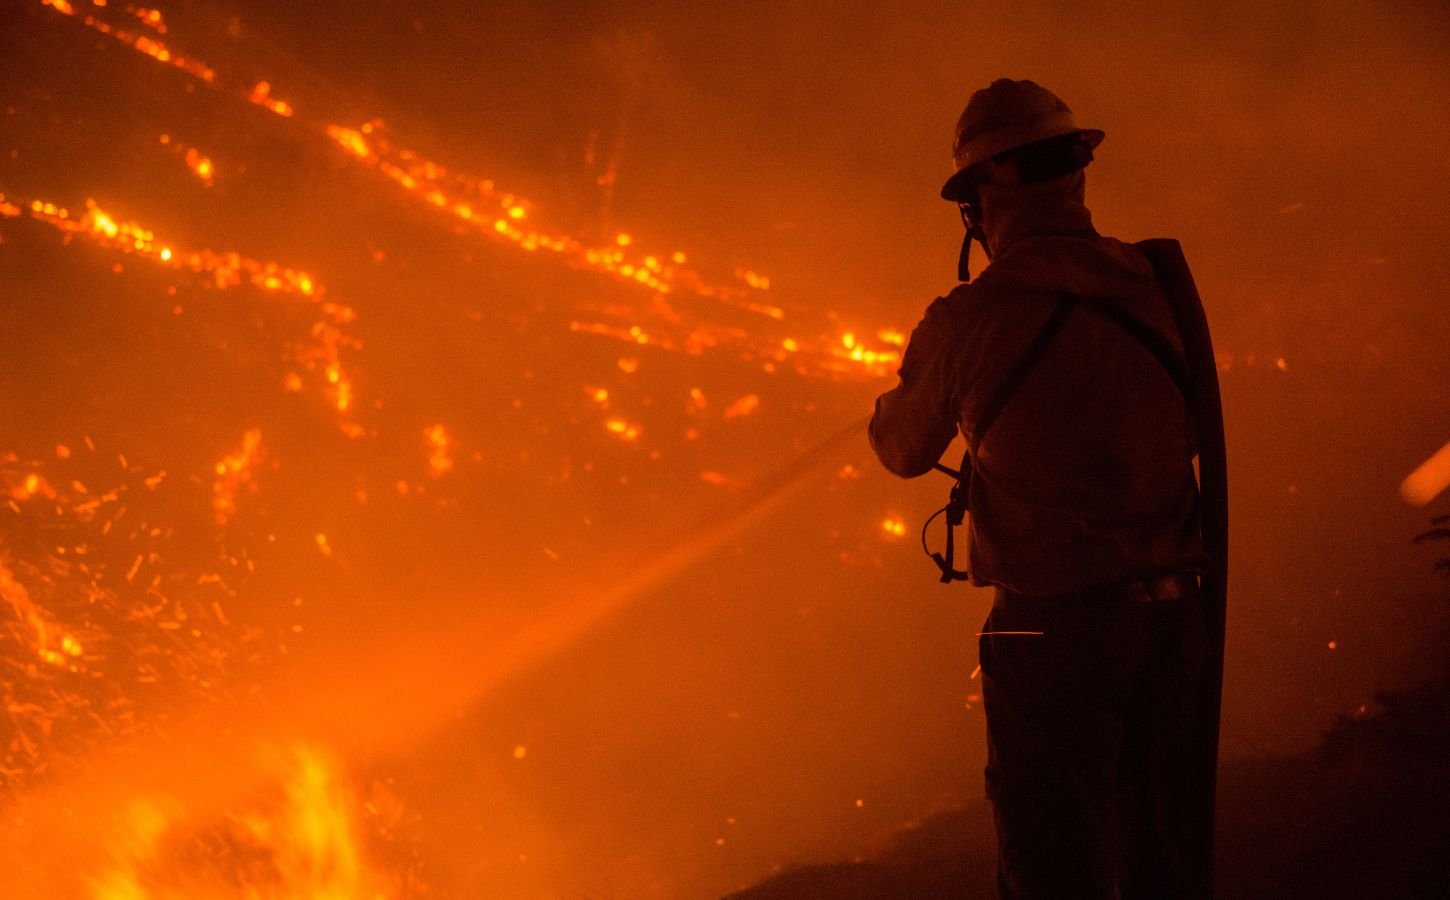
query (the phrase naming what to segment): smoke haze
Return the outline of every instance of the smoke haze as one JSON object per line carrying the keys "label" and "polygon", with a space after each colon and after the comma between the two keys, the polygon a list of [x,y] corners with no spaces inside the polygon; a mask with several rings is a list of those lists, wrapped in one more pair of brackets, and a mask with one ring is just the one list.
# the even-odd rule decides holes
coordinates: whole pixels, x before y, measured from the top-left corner
{"label": "smoke haze", "polygon": [[[255,731],[280,740],[324,706],[310,730],[407,809],[406,828],[440,896],[719,896],[793,864],[851,858],[931,812],[979,802],[985,756],[974,647],[990,594],[937,584],[914,532],[945,499],[945,478],[899,482],[878,469],[862,437],[746,529],[717,528],[743,496],[869,410],[893,368],[761,369],[778,320],[681,293],[667,312],[603,277],[485,247],[308,143],[306,111],[355,129],[376,116],[390,137],[454,172],[485,173],[562,235],[684,252],[705,271],[769,276],[749,302],[778,306],[802,343],[909,330],[929,301],[952,287],[961,223],[936,192],[950,171],[949,130],[971,91],[998,77],[1032,78],[1064,96],[1082,124],[1108,132],[1087,179],[1098,229],[1121,238],[1179,237],[1193,265],[1221,358],[1234,504],[1223,749],[1229,759],[1300,752],[1383,689],[1428,677],[1450,618],[1428,554],[1408,543],[1448,501],[1411,509],[1398,498],[1399,481],[1450,439],[1449,214],[1450,12],[1438,3],[1064,3],[775,4],[367,3],[181,0],[163,7],[171,39],[248,85],[270,77],[299,119],[228,119],[212,96],[38,4],[0,20],[0,105],[13,109],[0,151],[0,193],[116,204],[160,233],[306,268],[357,309],[359,396],[379,398],[368,439],[314,438],[307,412],[278,394],[258,313],[227,307],[194,339],[235,363],[189,349],[186,363],[217,378],[205,391],[157,361],[175,353],[170,313],[83,314],[78,292],[44,289],[54,271],[117,303],[153,304],[166,286],[92,257],[0,222],[0,279],[20,297],[5,324],[27,339],[2,395],[15,411],[0,429],[0,452],[38,458],[93,433],[153,470],[178,453],[205,475],[248,427],[260,427],[267,453],[249,546],[271,547],[231,616],[300,633],[255,681],[286,710],[257,714]],[[145,158],[163,131],[191,137],[222,169],[209,192],[153,189]],[[573,327],[623,311],[686,324],[705,349],[674,352]],[[445,422],[470,489],[425,480],[418,434]],[[227,720],[200,702],[183,708],[167,760]],[[26,795],[36,822],[87,791],[61,784]],[[657,580],[640,576],[703,530],[716,537]],[[591,596],[618,601],[552,631],[558,609],[586,609]],[[247,782],[240,757],[199,780]],[[75,66],[49,63],[50,47],[73,47]],[[315,332],[285,319],[288,347]]]}

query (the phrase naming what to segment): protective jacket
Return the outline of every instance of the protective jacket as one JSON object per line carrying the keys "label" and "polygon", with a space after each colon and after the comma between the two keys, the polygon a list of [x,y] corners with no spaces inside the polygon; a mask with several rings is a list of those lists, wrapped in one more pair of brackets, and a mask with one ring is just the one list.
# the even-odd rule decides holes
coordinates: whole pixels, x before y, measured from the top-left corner
{"label": "protective jacket", "polygon": [[[977,446],[970,446],[969,570],[975,583],[999,585],[1021,594],[1045,596],[1199,567],[1204,559],[1199,532],[1192,426],[1181,389],[1145,345],[1107,317],[1076,306]],[[1097,234],[1081,198],[1081,173],[1066,182],[1022,193],[1015,205],[1001,205],[992,234],[993,260],[979,278],[934,301],[912,334],[899,372],[900,384],[878,398],[870,427],[871,445],[887,469],[907,479],[929,472],[959,431],[970,439],[983,412],[1067,294],[1091,303],[1113,304],[1165,338],[1181,357],[1182,347],[1167,300],[1145,255],[1129,244]]]}

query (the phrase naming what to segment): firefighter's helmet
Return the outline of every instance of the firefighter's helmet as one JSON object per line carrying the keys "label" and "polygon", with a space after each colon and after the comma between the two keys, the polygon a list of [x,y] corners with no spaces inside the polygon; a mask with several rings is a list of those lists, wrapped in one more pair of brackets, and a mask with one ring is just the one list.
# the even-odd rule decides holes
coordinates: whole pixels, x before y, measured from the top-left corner
{"label": "firefighter's helmet", "polygon": [[972,95],[956,126],[952,150],[956,172],[943,186],[941,196],[956,203],[969,199],[972,184],[980,170],[974,168],[986,160],[1042,141],[1074,135],[1086,144],[1088,151],[1096,147],[1105,136],[1102,130],[1079,128],[1069,107],[1057,96],[1030,80],[999,79]]}

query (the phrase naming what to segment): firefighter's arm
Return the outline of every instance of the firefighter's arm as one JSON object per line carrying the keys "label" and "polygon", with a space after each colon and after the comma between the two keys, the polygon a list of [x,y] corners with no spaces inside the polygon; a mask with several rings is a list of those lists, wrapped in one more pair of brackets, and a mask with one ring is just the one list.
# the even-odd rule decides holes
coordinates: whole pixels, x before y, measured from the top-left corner
{"label": "firefighter's arm", "polygon": [[955,405],[950,362],[955,343],[946,313],[946,297],[933,303],[912,334],[903,357],[897,386],[878,397],[869,428],[870,443],[877,456],[888,470],[903,478],[913,478],[929,472],[957,434],[958,411]]}

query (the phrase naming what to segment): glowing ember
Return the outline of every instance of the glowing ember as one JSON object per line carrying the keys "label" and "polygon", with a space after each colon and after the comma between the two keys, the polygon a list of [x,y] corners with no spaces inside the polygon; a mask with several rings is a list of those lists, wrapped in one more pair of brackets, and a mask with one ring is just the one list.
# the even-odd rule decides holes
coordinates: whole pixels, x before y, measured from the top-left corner
{"label": "glowing ember", "polygon": [[290,104],[271,96],[271,84],[265,80],[257,83],[248,96],[249,101],[265,108],[280,116],[289,117],[293,116],[293,110]]}
{"label": "glowing ember", "polygon": [[723,414],[725,419],[731,419],[750,415],[758,409],[761,403],[759,395],[754,394],[748,394],[737,399],[726,407]]}
{"label": "glowing ember", "polygon": [[764,291],[770,289],[770,279],[751,270],[743,269],[736,269],[736,276],[748,284],[751,288]]}
{"label": "glowing ember", "polygon": [[425,429],[424,434],[428,457],[429,474],[431,478],[438,479],[451,472],[455,467],[452,451],[454,442],[452,437],[443,425],[436,424]]}
{"label": "glowing ember", "polygon": [[[221,573],[174,562],[161,566],[173,529],[140,521],[134,511],[147,509],[161,476],[133,472],[121,461],[124,479],[118,488],[92,493],[77,478],[47,478],[12,454],[0,457],[0,495],[10,499],[0,507],[0,533],[7,535],[0,552],[0,636],[9,644],[5,662],[25,677],[0,681],[0,711],[8,737],[0,749],[0,797],[73,766],[95,744],[141,733],[159,723],[155,713],[196,695],[210,693],[224,660],[241,650],[221,608],[232,589]],[[61,456],[67,465],[96,462]]]}
{"label": "glowing ember", "polygon": [[670,292],[683,282],[693,284],[693,276],[662,265],[653,257],[627,258],[622,249],[633,243],[629,235],[618,235],[613,248],[593,248],[572,237],[519,227],[519,223],[528,216],[529,205],[514,195],[496,190],[494,182],[458,174],[409,150],[397,148],[384,136],[382,123],[375,120],[357,128],[329,124],[324,131],[351,158],[368,165],[421,202],[477,230],[480,235],[510,242],[527,251],[547,251],[565,257],[572,265],[611,273],[662,293]]}
{"label": "glowing ember", "polygon": [[34,472],[29,472],[17,483],[10,484],[8,489],[10,497],[17,501],[25,501],[37,495],[52,499],[56,498],[56,492],[42,476]]}
{"label": "glowing ember", "polygon": [[629,442],[637,441],[642,432],[641,426],[627,421],[621,418],[611,418],[606,421],[605,426],[606,431],[624,441]]}
{"label": "glowing ember", "polygon": [[250,429],[244,434],[242,446],[236,452],[225,457],[215,465],[216,478],[213,484],[213,510],[218,524],[225,524],[236,512],[237,492],[244,487],[256,488],[251,483],[251,469],[261,456],[260,448],[262,436],[260,429]]}
{"label": "glowing ember", "polygon": [[[685,253],[653,254],[637,252],[635,237],[621,232],[605,246],[590,246],[576,237],[520,226],[524,218],[532,218],[532,204],[497,188],[494,181],[455,173],[413,151],[394,146],[383,134],[383,124],[375,118],[356,129],[332,124],[320,127],[343,152],[399,186],[415,199],[494,240],[504,240],[526,251],[547,251],[575,267],[599,271],[662,295],[684,292],[775,321],[786,320],[786,310],[754,298],[772,288],[771,279],[749,268],[735,268],[733,284],[709,282],[698,271],[685,267]],[[583,322],[577,330],[659,346],[664,349],[698,355],[708,349],[728,347],[772,373],[786,359],[778,336],[761,343],[756,335],[703,322],[678,335],[645,332],[639,322],[622,325]],[[799,373],[836,378],[846,376],[885,377],[899,364],[899,352],[862,346],[852,339],[843,349],[823,341],[791,366]],[[164,63],[177,67],[214,88],[217,76],[209,66],[179,57],[154,38],[122,30],[90,14],[80,18],[68,0],[41,0],[47,5]],[[287,118],[296,114],[291,104],[274,96],[272,82],[261,79],[240,94],[248,101]],[[203,182],[209,185],[216,172],[213,163],[198,151],[187,163]],[[159,34],[167,33],[166,24],[153,9],[131,7],[131,14]],[[350,407],[347,387],[341,387],[332,396],[341,411]],[[798,340],[790,340],[785,352],[794,354],[803,350]],[[351,422],[343,427],[356,437],[364,431]],[[894,330],[883,331],[883,343],[894,344]],[[675,313],[666,312],[671,326],[682,325]]]}
{"label": "glowing ember", "polygon": [[357,346],[343,331],[356,317],[351,308],[327,299],[322,283],[306,272],[269,261],[254,260],[233,252],[218,253],[208,250],[184,251],[161,243],[152,231],[135,223],[117,219],[88,198],[84,215],[77,218],[67,208],[35,199],[17,212],[48,224],[69,237],[87,238],[106,248],[145,258],[158,264],[200,275],[218,289],[233,288],[245,283],[264,292],[299,297],[314,304],[320,315],[310,330],[310,341],[292,348],[293,357],[305,370],[323,375],[321,390],[341,417],[341,428],[352,437],[361,436],[365,431],[348,416],[353,402],[352,381],[341,364],[342,353]]}
{"label": "glowing ember", "polygon": [[145,25],[149,26],[159,34],[165,34],[167,30],[162,14],[159,10],[148,8],[134,8],[130,12]]}
{"label": "glowing ember", "polygon": [[39,607],[32,601],[26,587],[17,581],[14,574],[4,563],[0,561],[0,599],[4,600],[17,620],[29,628],[30,634],[24,643],[29,644],[38,658],[49,665],[80,671],[69,662],[83,655],[83,648],[75,636],[65,631]]}
{"label": "glowing ember", "polygon": [[187,165],[207,186],[211,186],[213,182],[214,167],[210,159],[202,155],[193,147],[185,151],[185,160]]}
{"label": "glowing ember", "polygon": [[[173,53],[166,45],[147,35],[142,35],[124,28],[114,26],[101,19],[89,14],[80,16],[68,0],[41,0],[42,4],[68,16],[78,18],[83,24],[163,63],[173,66],[209,84],[215,80],[215,71],[205,64]],[[152,29],[154,33],[164,34],[166,30],[159,13],[153,10],[140,10],[135,12],[142,24]]]}
{"label": "glowing ember", "polygon": [[893,329],[883,329],[878,332],[878,337],[882,342],[893,346],[904,347],[907,341],[907,335],[899,330]]}

